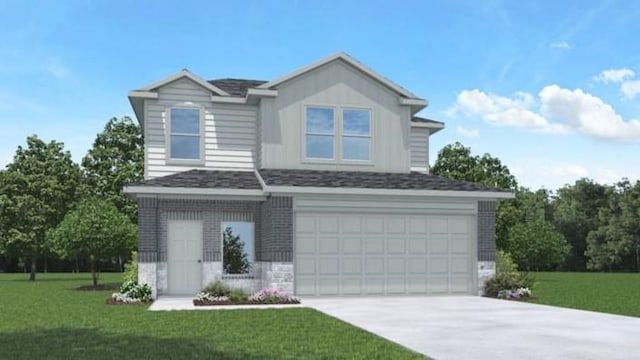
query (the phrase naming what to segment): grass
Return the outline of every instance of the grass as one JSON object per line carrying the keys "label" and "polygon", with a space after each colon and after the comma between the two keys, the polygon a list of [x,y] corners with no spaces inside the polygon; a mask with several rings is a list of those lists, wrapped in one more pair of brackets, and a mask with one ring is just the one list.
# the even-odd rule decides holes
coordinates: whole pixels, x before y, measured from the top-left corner
{"label": "grass", "polygon": [[[80,286],[90,284],[90,274],[39,274],[36,283],[28,282],[26,274],[0,274],[0,357],[10,359],[104,359],[127,358],[154,359],[419,359],[424,357],[376,336],[314,310],[306,308],[208,311],[148,312],[146,306],[112,306],[104,304],[111,292],[74,290]],[[121,278],[120,274],[102,274],[102,283],[118,283]]]}
{"label": "grass", "polygon": [[576,273],[554,272],[539,272],[531,274],[536,278],[536,285],[534,289],[535,302],[542,304],[631,316],[640,317],[640,274],[636,273]]}

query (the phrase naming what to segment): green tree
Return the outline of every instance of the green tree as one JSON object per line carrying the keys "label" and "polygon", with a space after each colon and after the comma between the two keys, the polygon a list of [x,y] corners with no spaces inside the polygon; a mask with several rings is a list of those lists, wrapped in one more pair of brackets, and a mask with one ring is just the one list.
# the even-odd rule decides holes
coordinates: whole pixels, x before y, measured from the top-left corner
{"label": "green tree", "polygon": [[121,192],[123,187],[127,184],[143,180],[144,166],[143,136],[140,126],[127,117],[121,119],[111,118],[106,124],[103,131],[97,135],[92,147],[81,161],[85,172],[87,188],[90,194],[110,200],[135,223],[137,223],[137,204]]}
{"label": "green tree", "polygon": [[510,228],[515,225],[520,223],[540,220],[542,221],[551,219],[552,213],[551,200],[549,191],[545,189],[540,189],[535,192],[523,187],[515,190],[515,198],[505,201],[501,201],[496,216],[496,245],[498,249],[504,250],[508,248],[509,232]]}
{"label": "green tree", "polygon": [[46,143],[36,136],[29,136],[26,148],[19,146],[14,157],[13,162],[7,165],[0,182],[0,221],[4,232],[0,239],[0,248],[12,256],[28,258],[31,262],[30,280],[36,281],[37,261],[45,247],[45,236],[47,231],[57,226],[66,213],[72,206],[76,198],[81,176],[80,168],[71,160],[70,152],[63,150],[63,143],[53,141]]}
{"label": "green tree", "polygon": [[565,258],[570,250],[570,245],[568,245],[562,234],[557,231],[550,222],[541,219],[519,223],[513,226],[509,232],[509,246],[508,251],[521,269],[532,270],[546,270],[553,269],[564,262]]}
{"label": "green tree", "polygon": [[226,274],[241,274],[248,273],[251,269],[251,265],[248,259],[248,256],[244,249],[244,243],[239,236],[234,234],[231,227],[227,226],[224,231],[223,236],[223,268]]}
{"label": "green tree", "polygon": [[132,250],[137,236],[137,227],[109,201],[97,198],[86,198],[74,210],[68,213],[56,228],[48,232],[47,236],[53,250],[63,258],[72,258],[76,256],[86,256],[90,261],[92,277],[94,288],[98,283],[98,262],[103,261],[108,261],[120,255],[127,254]]}
{"label": "green tree", "polygon": [[571,254],[567,259],[566,266],[571,270],[585,270],[587,263],[585,252],[587,248],[587,235],[601,225],[601,219],[599,215],[600,209],[606,207],[613,193],[613,188],[596,183],[589,179],[584,178],[576,181],[573,185],[566,185],[558,190],[553,203],[553,222],[556,227],[565,237],[572,248]]}

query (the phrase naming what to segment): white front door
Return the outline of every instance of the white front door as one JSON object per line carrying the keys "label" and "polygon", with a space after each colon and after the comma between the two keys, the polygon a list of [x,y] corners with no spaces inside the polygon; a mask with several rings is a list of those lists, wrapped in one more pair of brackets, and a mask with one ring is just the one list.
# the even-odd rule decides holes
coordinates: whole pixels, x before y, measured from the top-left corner
{"label": "white front door", "polygon": [[406,294],[473,294],[474,261],[473,244],[474,235],[473,218],[469,216],[438,216],[363,214],[298,213],[296,217],[295,248],[295,291],[297,295],[379,295]]}
{"label": "white front door", "polygon": [[167,228],[168,236],[168,244],[167,263],[168,269],[168,294],[173,295],[196,295],[201,289],[201,266],[202,252],[203,222],[196,220],[168,220]]}

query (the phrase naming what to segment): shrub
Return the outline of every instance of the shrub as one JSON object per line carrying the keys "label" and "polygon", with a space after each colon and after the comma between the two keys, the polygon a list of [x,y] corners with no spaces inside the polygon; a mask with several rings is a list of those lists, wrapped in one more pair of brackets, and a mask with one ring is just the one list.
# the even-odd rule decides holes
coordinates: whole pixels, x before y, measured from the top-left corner
{"label": "shrub", "polygon": [[245,302],[248,300],[249,296],[246,292],[240,289],[232,289],[228,296],[228,299],[233,302]]}
{"label": "shrub", "polygon": [[498,250],[496,256],[496,273],[505,274],[518,274],[518,269],[517,265],[513,260],[509,253],[502,250]]}
{"label": "shrub", "polygon": [[513,290],[502,290],[498,292],[497,297],[503,299],[512,300],[516,300],[531,297],[531,290],[525,287],[523,287]]}
{"label": "shrub", "polygon": [[125,283],[131,281],[138,282],[138,259],[137,252],[133,251],[131,254],[131,258],[130,262],[126,263],[124,267],[123,279]]}
{"label": "shrub", "polygon": [[214,297],[223,297],[223,296],[227,297],[231,294],[232,290],[228,285],[219,280],[214,281],[216,282],[211,283],[205,287],[201,292],[206,293]]}
{"label": "shrub", "polygon": [[505,290],[515,290],[520,288],[525,287],[522,282],[519,275],[515,274],[497,273],[495,276],[489,279],[485,283],[484,292],[485,296],[494,297],[498,297],[499,292]]}
{"label": "shrub", "polygon": [[285,292],[281,291],[277,289],[262,289],[251,296],[248,300],[253,303],[300,303],[299,299]]}
{"label": "shrub", "polygon": [[220,297],[213,296],[205,292],[200,293],[196,295],[196,300],[199,301],[220,302],[226,302],[230,299],[226,296],[218,296]]}
{"label": "shrub", "polygon": [[112,299],[121,302],[129,303],[142,302],[152,301],[152,291],[151,287],[147,284],[140,284],[135,281],[127,281],[122,284],[119,292],[112,294]]}

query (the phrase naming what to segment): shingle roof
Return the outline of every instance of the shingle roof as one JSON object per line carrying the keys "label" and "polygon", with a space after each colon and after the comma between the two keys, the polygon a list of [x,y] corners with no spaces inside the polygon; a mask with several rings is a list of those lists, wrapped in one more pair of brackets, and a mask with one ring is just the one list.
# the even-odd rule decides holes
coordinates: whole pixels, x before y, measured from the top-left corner
{"label": "shingle roof", "polygon": [[442,125],[444,125],[444,123],[439,121],[434,120],[416,116],[413,116],[411,120],[415,122],[428,123]]}
{"label": "shingle roof", "polygon": [[262,80],[241,79],[231,78],[225,78],[223,79],[208,80],[208,84],[209,83],[223,90],[233,96],[238,96],[245,97],[249,88],[255,88],[267,82]]}
{"label": "shingle roof", "polygon": [[254,189],[261,190],[262,188],[260,183],[253,171],[222,171],[200,170],[191,170],[161,177],[154,178],[137,184],[131,186],[169,187],[194,188],[211,188],[234,189]]}
{"label": "shingle roof", "polygon": [[416,172],[406,173],[386,173],[351,171],[326,171],[282,169],[263,169],[258,171],[267,186],[321,187],[340,188],[355,188],[413,190],[439,190],[462,191],[498,192],[501,190],[474,183],[454,180]]}

